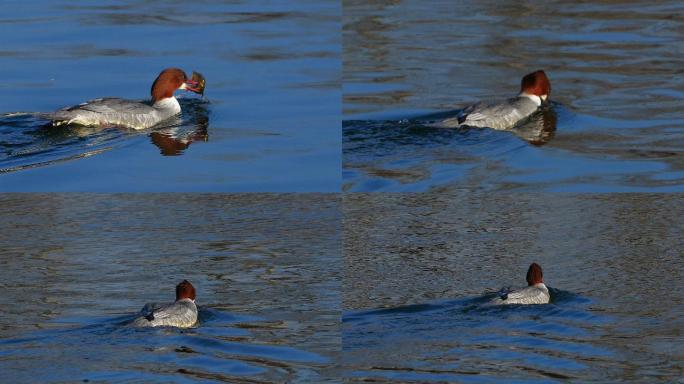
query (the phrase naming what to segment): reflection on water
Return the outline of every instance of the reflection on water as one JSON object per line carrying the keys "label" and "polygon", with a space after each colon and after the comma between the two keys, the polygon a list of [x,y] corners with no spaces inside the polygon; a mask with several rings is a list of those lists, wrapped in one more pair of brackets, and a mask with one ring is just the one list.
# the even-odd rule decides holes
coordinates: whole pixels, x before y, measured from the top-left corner
{"label": "reflection on water", "polygon": [[[579,381],[627,381],[672,382],[681,378],[684,340],[681,335],[684,293],[675,287],[684,277],[684,261],[680,258],[683,208],[680,195],[644,194],[575,195],[541,194],[497,194],[465,192],[459,193],[389,194],[348,194],[343,197],[345,274],[343,289],[344,320],[343,325],[344,375],[354,380],[446,381],[473,382],[570,378]],[[550,287],[552,300],[550,305],[487,307],[481,305],[500,287],[524,285],[526,269],[533,260],[543,266],[545,283]]]}
{"label": "reflection on water", "polygon": [[175,130],[164,130],[168,132],[161,132],[157,131],[150,133],[150,137],[153,144],[159,147],[161,154],[165,156],[172,156],[181,155],[189,146],[193,141],[208,141],[208,136],[206,128],[195,131],[186,134],[180,134]]}
{"label": "reflection on water", "polygon": [[552,140],[556,133],[557,115],[552,108],[544,108],[539,113],[532,116],[530,118],[526,123],[512,129],[513,133],[535,146],[540,146],[545,144]]}
{"label": "reflection on water", "polygon": [[[511,132],[523,139],[534,145],[540,146],[547,143],[553,138],[556,128],[557,117],[553,108],[549,107],[543,107],[537,112],[533,114],[512,128],[505,131]],[[448,129],[459,129],[457,128],[444,128],[439,126],[439,120],[454,118],[458,116],[461,110],[455,110],[431,114],[414,118],[408,119],[411,122],[429,127]],[[460,129],[467,129],[466,126]]]}
{"label": "reflection on water", "polygon": [[[178,381],[186,378],[235,382],[336,382],[339,377],[336,366],[340,347],[340,215],[336,195],[269,195],[265,194],[219,195],[192,194],[96,195],[81,194],[5,195],[0,198],[0,279],[6,304],[0,314],[0,369],[4,379],[13,382],[57,381]],[[190,279],[197,290],[200,326],[188,329],[162,328],[137,328],[125,326],[146,302],[166,302],[173,298],[173,288],[181,279]]]}
{"label": "reflection on water", "polygon": [[[541,128],[517,134],[532,144],[547,143],[542,147],[522,147],[507,132],[485,133],[462,140],[457,136],[451,146],[412,147],[396,147],[393,159],[356,152],[359,137],[344,131],[344,188],[351,191],[420,191],[434,189],[486,188],[499,190],[628,191],[682,191],[684,184],[682,90],[680,21],[671,15],[681,13],[681,4],[672,0],[649,5],[639,4],[621,5],[619,10],[610,2],[594,4],[561,1],[554,4],[432,1],[426,2],[411,0],[377,2],[345,1],[343,20],[343,105],[347,128],[352,125],[357,133],[368,119],[408,118],[418,113],[453,110],[477,101],[513,96],[518,92],[520,76],[533,70],[544,68],[552,84],[557,120],[553,138]],[[367,136],[365,146],[382,147],[392,131],[381,137]],[[491,156],[490,147],[501,146],[500,156]],[[469,144],[476,139],[478,148]],[[406,174],[416,175],[408,181]]]}
{"label": "reflection on water", "polygon": [[186,122],[177,117],[173,123],[165,124],[163,128],[159,128],[150,133],[151,142],[159,148],[162,155],[167,156],[172,156],[181,155],[194,142],[206,142],[210,139],[208,131],[209,123],[208,113],[203,103],[193,103],[188,106],[188,111],[183,109],[184,113],[191,116],[190,120]]}
{"label": "reflection on water", "polygon": [[0,173],[4,173],[50,165],[70,160],[91,156],[123,145],[125,140],[141,135],[149,134],[153,144],[159,147],[163,155],[179,155],[194,141],[208,141],[207,127],[209,123],[207,107],[207,103],[198,99],[180,99],[182,115],[164,121],[160,126],[146,130],[136,130],[113,127],[86,127],[76,125],[53,127],[50,122],[41,118],[40,114],[6,114],[0,118],[0,134],[3,138],[0,142]]}
{"label": "reflection on water", "polygon": [[[0,174],[2,191],[85,191],[126,192],[164,191],[285,192],[308,191],[339,192],[340,146],[340,1],[301,0],[277,3],[266,1],[194,2],[153,3],[129,0],[111,4],[41,1],[12,2],[13,12],[0,16],[0,28],[5,28],[0,49],[6,79],[0,87],[0,113],[19,111],[51,111],[98,97],[144,98],[149,95],[151,83],[162,68],[173,67],[199,70],[207,79],[206,99],[211,100],[211,115],[206,128],[192,118],[193,112],[183,110],[184,125],[150,136],[108,130],[88,139],[68,134],[68,139],[48,144],[30,133],[44,122],[30,117],[0,118],[0,169],[14,170],[31,165],[31,170]],[[29,155],[17,155],[18,146]],[[158,152],[183,156],[158,156]],[[211,135],[210,142],[196,144]]]}

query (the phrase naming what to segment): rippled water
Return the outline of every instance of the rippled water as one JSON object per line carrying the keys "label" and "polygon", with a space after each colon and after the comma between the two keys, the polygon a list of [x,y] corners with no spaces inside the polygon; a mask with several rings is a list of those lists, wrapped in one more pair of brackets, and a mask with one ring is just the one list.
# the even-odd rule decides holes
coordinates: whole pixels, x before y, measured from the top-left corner
{"label": "rippled water", "polygon": [[112,127],[107,129],[79,126],[54,127],[39,116],[24,114],[8,115],[1,118],[4,141],[0,144],[5,150],[0,160],[4,167],[0,169],[0,173],[6,173],[53,165],[64,162],[95,155],[126,146],[127,140],[134,139],[141,135],[148,136],[150,142],[157,146],[160,154],[167,156],[181,155],[195,141],[208,141],[208,125],[206,101],[192,99],[188,100],[181,99],[180,103],[184,111],[183,115],[168,120],[160,127],[140,133],[133,130]]}
{"label": "rippled water", "polygon": [[[340,147],[340,2],[299,1],[283,3],[235,1],[221,4],[206,1],[159,3],[132,0],[123,2],[5,2],[5,8],[13,10],[0,16],[0,61],[5,79],[0,88],[0,190],[5,191],[334,191],[339,191]],[[202,73],[208,82],[204,102],[191,97],[184,101],[181,118],[146,131],[77,129],[49,129],[44,119],[16,112],[48,112],[99,97],[148,98],[151,84],[162,68],[173,66]]]}
{"label": "rippled water", "polygon": [[[571,380],[577,382],[676,382],[684,373],[683,323],[684,295],[679,288],[684,269],[681,253],[681,195],[622,194],[577,196],[558,194],[347,194],[343,200],[345,273],[343,283],[343,374],[351,381],[397,381],[515,382]],[[526,269],[533,260],[544,268],[544,279],[551,291],[551,304],[536,306],[483,307],[494,292],[505,286],[524,286]]]}
{"label": "rippled water", "polygon": [[[340,223],[338,198],[334,195],[178,195],[124,195],[53,194],[47,195],[5,195],[0,197],[0,277],[4,303],[0,318],[0,369],[4,381],[18,382],[131,381],[178,382],[192,380],[243,382],[336,382],[339,374],[336,367],[340,349]],[[184,330],[170,328],[136,329],[123,325],[148,302],[164,302],[173,300],[175,284],[184,278],[195,284],[200,315],[200,327]]]}
{"label": "rippled water", "polygon": [[[682,74],[684,8],[680,2],[632,2],[628,4],[556,1],[550,3],[514,2],[388,1],[378,2],[345,1],[343,21],[343,136],[343,188],[348,191],[416,191],[473,188],[512,191],[683,191],[684,167],[681,149],[684,145],[683,115],[684,78]],[[542,146],[510,133],[481,130],[442,132],[407,129],[403,121],[427,113],[459,108],[475,101],[512,96],[518,92],[522,75],[543,68],[551,80],[556,120],[554,134]]]}

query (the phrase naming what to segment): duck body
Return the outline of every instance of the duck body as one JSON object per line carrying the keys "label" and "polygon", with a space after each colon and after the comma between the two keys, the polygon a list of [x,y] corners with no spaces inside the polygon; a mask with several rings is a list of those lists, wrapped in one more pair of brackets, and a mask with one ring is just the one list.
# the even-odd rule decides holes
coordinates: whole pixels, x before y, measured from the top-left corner
{"label": "duck body", "polygon": [[161,100],[153,104],[117,98],[101,98],[88,101],[79,105],[58,110],[52,116],[53,126],[76,124],[86,126],[117,126],[139,130],[151,127],[181,112],[181,108],[175,97],[169,97]]}
{"label": "duck body", "polygon": [[193,300],[189,299],[182,299],[172,303],[164,304],[150,303],[146,304],[141,311],[139,316],[131,324],[138,327],[149,327],[168,326],[182,328],[187,328],[192,327],[197,324],[198,316],[198,312],[197,307]]}
{"label": "duck body", "polygon": [[523,76],[520,91],[518,95],[501,102],[481,102],[470,105],[453,113],[448,113],[444,116],[429,123],[426,125],[437,128],[454,128],[463,127],[490,128],[498,130],[504,130],[511,129],[537,111],[548,99],[551,89],[550,82],[542,69]]}
{"label": "duck body", "polygon": [[520,95],[509,99],[504,102],[494,103],[489,103],[481,102],[468,106],[457,112],[455,116],[446,118],[432,122],[428,125],[432,127],[441,128],[454,128],[465,127],[490,128],[498,130],[503,130],[510,129],[537,111],[541,105],[541,100],[537,97],[533,95]]}
{"label": "duck body", "polygon": [[496,298],[492,299],[491,304],[497,305],[520,304],[546,304],[550,302],[550,295],[548,289],[543,282],[523,288],[514,290],[500,292]]}

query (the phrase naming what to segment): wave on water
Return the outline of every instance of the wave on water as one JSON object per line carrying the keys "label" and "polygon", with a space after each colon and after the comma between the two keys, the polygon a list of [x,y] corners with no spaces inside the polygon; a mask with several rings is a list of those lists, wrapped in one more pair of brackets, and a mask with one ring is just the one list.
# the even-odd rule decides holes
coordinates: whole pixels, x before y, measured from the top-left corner
{"label": "wave on water", "polygon": [[512,305],[492,306],[487,304],[496,294],[487,294],[474,298],[444,301],[373,310],[346,313],[343,317],[343,339],[347,377],[370,380],[383,379],[429,381],[451,380],[464,381],[499,378],[523,380],[535,377],[577,379],[593,364],[611,359],[614,352],[593,344],[602,334],[601,327],[612,320],[588,310],[591,300],[569,292],[551,288],[552,303],[541,305]]}
{"label": "wave on water", "polygon": [[184,111],[180,117],[173,118],[154,128],[139,131],[115,127],[88,127],[76,125],[54,127],[43,113],[21,112],[7,113],[0,115],[0,173],[5,173],[46,166],[97,155],[114,149],[124,144],[128,139],[149,136],[151,142],[158,147],[162,155],[180,155],[195,141],[208,141],[208,113],[206,107],[207,101],[196,99],[179,99]]}
{"label": "wave on water", "polygon": [[[97,317],[64,318],[56,320],[61,326],[54,328],[31,332],[27,336],[0,340],[0,356],[4,356],[10,368],[19,369],[18,374],[33,361],[40,361],[42,368],[30,379],[39,381],[43,379],[73,381],[78,378],[85,380],[121,380],[165,377],[169,380],[178,380],[178,375],[214,380],[238,382],[265,377],[277,381],[289,381],[300,375],[305,376],[309,374],[307,366],[321,366],[329,363],[329,359],[319,354],[284,345],[260,342],[254,330],[280,326],[275,322],[247,315],[231,314],[207,307],[199,307],[199,326],[183,329],[173,327],[139,328],[128,325],[137,314],[108,317]],[[69,350],[68,354],[51,354],[52,350]],[[64,327],[64,323],[77,326]]]}

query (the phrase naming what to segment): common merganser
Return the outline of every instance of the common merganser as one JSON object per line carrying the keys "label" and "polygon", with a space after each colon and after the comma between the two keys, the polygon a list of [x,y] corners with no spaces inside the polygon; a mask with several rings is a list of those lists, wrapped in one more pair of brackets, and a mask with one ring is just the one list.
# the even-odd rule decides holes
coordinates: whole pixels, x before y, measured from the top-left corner
{"label": "common merganser", "polygon": [[544,304],[549,303],[550,299],[549,291],[543,282],[543,275],[541,267],[536,263],[532,263],[528,270],[526,278],[528,285],[529,286],[521,289],[506,291],[499,293],[499,297],[493,299],[491,303],[496,305],[507,304]]}
{"label": "common merganser", "polygon": [[114,98],[101,98],[88,101],[79,105],[65,108],[57,111],[51,115],[52,125],[56,126],[68,124],[77,124],[87,126],[118,126],[136,129],[146,129],[181,112],[181,107],[173,94],[177,90],[186,90],[201,94],[202,90],[198,81],[188,78],[183,70],[176,68],[167,68],[162,71],[152,84],[151,91],[152,100],[150,104],[137,101]]}
{"label": "common merganser", "polygon": [[459,111],[456,115],[432,121],[426,125],[441,128],[455,128],[464,126],[473,127],[486,127],[498,130],[504,130],[512,128],[518,123],[538,110],[543,103],[547,102],[551,89],[549,80],[542,69],[523,76],[521,83],[521,89],[520,94],[501,103],[479,103],[468,106]]}
{"label": "common merganser", "polygon": [[132,325],[140,327],[173,326],[173,327],[186,328],[196,325],[198,321],[198,311],[195,302],[196,293],[194,288],[190,282],[184,280],[176,286],[176,299],[175,303],[163,304],[149,303],[144,306],[139,317],[132,321]]}

